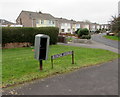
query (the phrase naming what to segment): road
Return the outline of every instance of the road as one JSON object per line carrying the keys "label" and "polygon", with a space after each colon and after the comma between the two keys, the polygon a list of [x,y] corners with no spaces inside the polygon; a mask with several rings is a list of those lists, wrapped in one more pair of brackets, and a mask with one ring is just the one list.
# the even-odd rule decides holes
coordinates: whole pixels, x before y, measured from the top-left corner
{"label": "road", "polygon": [[118,45],[120,42],[108,39],[107,39],[102,36],[107,34],[104,33],[102,34],[96,34],[92,35],[92,40],[93,40],[100,43],[113,47],[118,49]]}

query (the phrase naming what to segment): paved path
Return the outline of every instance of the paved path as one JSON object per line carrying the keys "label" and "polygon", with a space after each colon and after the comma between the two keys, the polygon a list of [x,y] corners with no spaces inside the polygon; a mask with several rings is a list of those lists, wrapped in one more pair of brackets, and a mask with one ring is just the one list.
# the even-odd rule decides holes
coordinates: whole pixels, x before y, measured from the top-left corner
{"label": "paved path", "polygon": [[118,53],[120,54],[120,52],[119,45],[118,45],[120,42],[108,39],[107,39],[102,36],[107,34],[104,33],[102,34],[96,34],[92,35],[91,43],[92,42],[91,44],[77,43],[69,43],[65,44],[63,43],[59,43],[57,44],[65,45],[76,46],[81,47],[94,48],[98,48],[108,50],[113,52]]}
{"label": "paved path", "polygon": [[13,89],[5,91],[3,94],[16,94],[23,95],[21,94],[28,95],[117,95],[118,93],[118,60],[114,60],[113,62],[110,62],[98,65],[99,66],[93,66],[85,68],[83,68],[79,70],[66,74],[58,75],[53,77],[40,80],[35,81],[32,83],[26,84],[20,87],[17,87]]}
{"label": "paved path", "polygon": [[70,43],[66,44],[60,43],[58,44],[65,45],[76,46],[81,47],[94,48],[98,48],[108,50],[113,52],[118,53],[120,54],[120,49],[118,49],[119,45],[118,46],[119,42],[117,41],[116,41],[104,38],[103,35],[107,35],[105,33],[101,34],[96,34],[92,35],[91,43],[92,42],[91,44],[75,43]]}
{"label": "paved path", "polygon": [[92,44],[88,44],[76,43],[70,43],[66,44],[62,43],[58,43],[61,45],[65,45],[74,46],[81,47],[94,48],[98,48],[108,50],[116,53],[120,53],[120,49],[119,51],[118,48],[115,48],[101,43],[93,41],[94,40],[90,40],[92,41]]}

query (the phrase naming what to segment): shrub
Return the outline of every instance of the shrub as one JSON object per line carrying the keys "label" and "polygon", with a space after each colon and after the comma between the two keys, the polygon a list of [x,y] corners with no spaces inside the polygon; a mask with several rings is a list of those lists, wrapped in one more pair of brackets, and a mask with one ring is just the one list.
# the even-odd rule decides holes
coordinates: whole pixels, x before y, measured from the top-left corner
{"label": "shrub", "polygon": [[101,32],[100,30],[96,30],[95,33],[97,33],[97,34]]}
{"label": "shrub", "polygon": [[91,39],[91,35],[82,35],[81,39]]}
{"label": "shrub", "polygon": [[77,33],[78,35],[78,37],[82,37],[82,35],[89,35],[89,30],[86,28],[82,29],[80,28]]}
{"label": "shrub", "polygon": [[79,29],[78,28],[75,32],[75,34],[78,34]]}
{"label": "shrub", "polygon": [[57,41],[59,30],[57,27],[38,27],[40,28],[34,27],[3,27],[2,30],[2,41],[3,45],[7,43],[14,43],[18,42],[20,43],[24,42],[28,42],[32,44],[33,45],[34,45],[34,41],[36,33],[37,34],[45,34],[49,36],[50,36],[50,44],[56,44],[57,42]]}

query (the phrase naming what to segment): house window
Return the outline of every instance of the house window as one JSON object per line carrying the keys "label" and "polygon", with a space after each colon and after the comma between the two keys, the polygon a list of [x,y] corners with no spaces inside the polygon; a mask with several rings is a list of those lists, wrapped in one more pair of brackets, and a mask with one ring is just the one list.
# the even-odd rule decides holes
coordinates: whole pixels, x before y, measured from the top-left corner
{"label": "house window", "polygon": [[55,24],[54,20],[53,22],[52,20],[52,24]]}
{"label": "house window", "polygon": [[54,24],[54,21],[49,20],[49,24]]}
{"label": "house window", "polygon": [[76,24],[77,27],[80,27],[80,24]]}
{"label": "house window", "polygon": [[64,32],[64,29],[61,29],[62,32]]}
{"label": "house window", "polygon": [[70,24],[67,25],[70,26]]}
{"label": "house window", "polygon": [[75,31],[75,28],[73,28],[73,31]]}
{"label": "house window", "polygon": [[20,25],[22,25],[22,19],[20,17]]}
{"label": "house window", "polygon": [[36,20],[36,24],[39,24],[39,22],[40,21]]}
{"label": "house window", "polygon": [[51,24],[51,20],[49,20],[49,24]]}
{"label": "house window", "polygon": [[60,25],[64,26],[66,24],[63,23]]}
{"label": "house window", "polygon": [[68,32],[70,32],[70,29],[68,29]]}
{"label": "house window", "polygon": [[67,26],[67,23],[65,23],[65,26]]}
{"label": "house window", "polygon": [[44,24],[44,20],[41,20],[41,24]]}

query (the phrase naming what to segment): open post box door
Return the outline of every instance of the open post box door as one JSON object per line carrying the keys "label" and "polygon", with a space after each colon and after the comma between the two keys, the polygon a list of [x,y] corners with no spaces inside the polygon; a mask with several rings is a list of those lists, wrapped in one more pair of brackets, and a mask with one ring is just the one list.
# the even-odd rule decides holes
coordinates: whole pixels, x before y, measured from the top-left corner
{"label": "open post box door", "polygon": [[35,36],[35,59],[40,60],[47,60],[48,56],[49,40],[50,39],[48,35],[40,34],[39,34]]}

